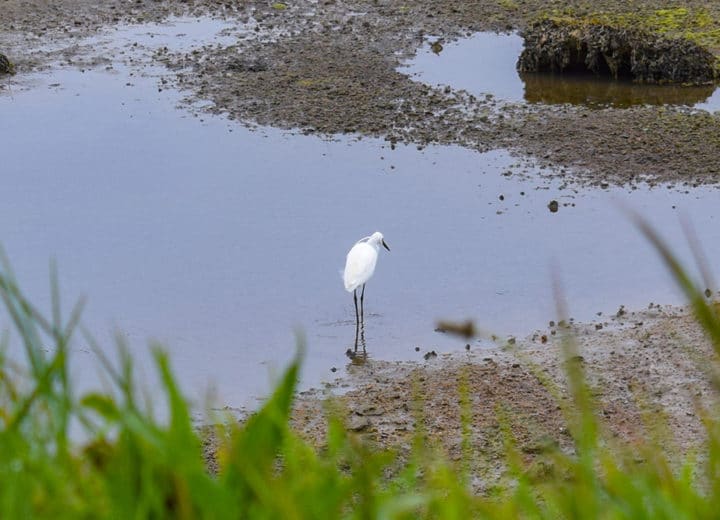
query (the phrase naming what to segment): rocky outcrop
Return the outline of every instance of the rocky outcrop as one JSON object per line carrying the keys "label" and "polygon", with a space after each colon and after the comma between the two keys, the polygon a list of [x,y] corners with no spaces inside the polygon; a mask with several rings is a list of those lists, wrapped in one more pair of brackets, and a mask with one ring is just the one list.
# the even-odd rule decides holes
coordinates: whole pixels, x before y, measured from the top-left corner
{"label": "rocky outcrop", "polygon": [[594,23],[571,19],[545,19],[533,24],[523,32],[524,48],[516,66],[520,72],[591,73],[618,78],[628,78],[640,82],[652,83],[709,84],[717,78],[716,57],[708,50],[687,39],[680,38],[670,39],[661,35],[635,28]]}

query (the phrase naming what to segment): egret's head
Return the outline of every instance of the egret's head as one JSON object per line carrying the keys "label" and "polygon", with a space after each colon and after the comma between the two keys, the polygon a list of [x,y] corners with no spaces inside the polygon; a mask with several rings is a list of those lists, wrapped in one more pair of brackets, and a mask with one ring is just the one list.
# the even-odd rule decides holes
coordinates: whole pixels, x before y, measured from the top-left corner
{"label": "egret's head", "polygon": [[381,245],[387,249],[389,251],[391,250],[384,240],[382,233],[378,232],[376,232],[371,235],[370,240],[371,241],[379,246]]}

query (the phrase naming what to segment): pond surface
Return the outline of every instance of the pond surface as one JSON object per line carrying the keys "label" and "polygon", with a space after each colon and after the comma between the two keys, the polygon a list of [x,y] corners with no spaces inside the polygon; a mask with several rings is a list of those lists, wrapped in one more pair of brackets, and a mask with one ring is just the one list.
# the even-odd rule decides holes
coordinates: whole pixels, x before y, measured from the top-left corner
{"label": "pond surface", "polygon": [[434,85],[446,85],[475,94],[491,94],[500,101],[554,104],[566,103],[594,107],[610,107],[623,108],[638,105],[672,105],[687,106],[710,111],[720,110],[720,89],[716,86],[689,87],[646,85],[619,80],[615,81],[586,75],[519,74],[515,67],[523,46],[523,39],[516,34],[477,33],[472,36],[445,44],[441,43],[441,48],[434,44],[439,39],[429,38],[426,46],[417,53],[416,57],[400,70],[420,81]]}
{"label": "pond surface", "polygon": [[[150,380],[149,338],[164,342],[188,394],[200,402],[211,385],[229,406],[252,405],[295,351],[296,331],[302,331],[308,345],[302,386],[316,385],[340,375],[348,362],[344,352],[354,341],[353,297],[344,291],[340,274],[346,253],[356,240],[380,229],[393,252],[383,252],[366,294],[366,342],[370,356],[385,359],[420,359],[427,350],[447,351],[465,347],[464,341],[434,331],[437,319],[471,319],[499,336],[527,334],[555,318],[551,272],[560,273],[573,318],[587,321],[618,309],[645,307],[649,302],[682,303],[661,262],[617,207],[622,203],[649,217],[686,259],[690,259],[677,215],[685,215],[693,222],[710,259],[720,257],[720,192],[714,188],[569,191],[543,179],[540,170],[520,164],[503,150],[482,154],[455,147],[390,147],[381,140],[342,138],[331,141],[269,129],[252,131],[219,117],[195,117],[176,107],[182,95],[159,88],[153,75],[132,75],[119,65],[112,71],[59,70],[33,78],[36,88],[1,95],[3,161],[0,191],[0,238],[30,299],[48,307],[48,260],[56,258],[65,301],[88,296],[85,324],[107,346],[115,329],[127,339],[144,375]],[[97,384],[94,356],[80,340],[74,350],[76,371],[83,385]],[[559,201],[559,212],[548,211],[549,201]]]}

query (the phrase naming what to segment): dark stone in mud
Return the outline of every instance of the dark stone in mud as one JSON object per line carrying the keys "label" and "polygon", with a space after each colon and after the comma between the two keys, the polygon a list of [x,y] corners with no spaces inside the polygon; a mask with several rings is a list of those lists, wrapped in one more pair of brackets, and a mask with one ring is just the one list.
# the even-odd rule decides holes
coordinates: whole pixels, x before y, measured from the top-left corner
{"label": "dark stone in mud", "polygon": [[5,54],[0,53],[0,74],[15,74],[15,67],[14,65]]}
{"label": "dark stone in mud", "polygon": [[524,49],[517,63],[517,69],[521,72],[591,73],[618,78],[630,78],[639,82],[654,83],[707,84],[716,79],[715,58],[710,51],[686,39],[670,39],[638,29],[585,22],[577,20],[558,20],[546,19],[533,24],[523,32]]}
{"label": "dark stone in mud", "polygon": [[226,64],[226,69],[230,71],[239,72],[260,72],[268,70],[268,65],[263,59],[259,59],[231,57]]}

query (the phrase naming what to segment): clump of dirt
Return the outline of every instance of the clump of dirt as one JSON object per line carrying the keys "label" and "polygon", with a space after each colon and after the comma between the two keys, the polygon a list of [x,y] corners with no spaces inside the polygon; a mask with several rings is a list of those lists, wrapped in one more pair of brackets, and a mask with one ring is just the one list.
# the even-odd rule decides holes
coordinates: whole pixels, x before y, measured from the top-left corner
{"label": "clump of dirt", "polygon": [[715,78],[715,57],[711,52],[692,41],[681,38],[668,39],[660,35],[633,28],[585,22],[573,19],[544,19],[533,24],[523,31],[524,49],[519,58],[517,67],[520,72],[590,73],[615,78],[630,78],[635,81],[650,83],[674,83],[698,85],[711,83]]}
{"label": "clump of dirt", "polygon": [[0,74],[15,74],[15,67],[14,65],[5,54],[0,53]]}

